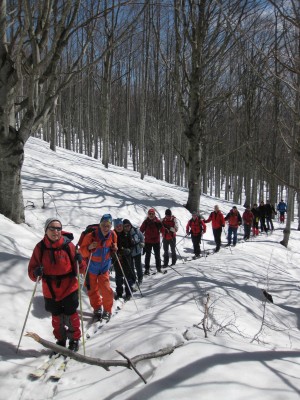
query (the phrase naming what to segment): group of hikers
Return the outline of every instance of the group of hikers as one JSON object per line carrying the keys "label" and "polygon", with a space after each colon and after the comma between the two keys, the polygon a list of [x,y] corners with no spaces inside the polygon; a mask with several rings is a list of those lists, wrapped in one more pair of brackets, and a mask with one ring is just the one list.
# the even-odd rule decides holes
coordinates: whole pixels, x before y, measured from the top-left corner
{"label": "group of hikers", "polygon": [[[84,283],[95,318],[109,321],[112,314],[113,301],[122,298],[125,291],[125,300],[129,300],[142,283],[144,275],[150,275],[150,259],[153,251],[157,272],[162,272],[162,268],[166,268],[171,258],[171,266],[175,265],[177,258],[176,235],[178,228],[178,221],[170,209],[166,209],[164,218],[159,219],[154,209],[150,208],[145,219],[139,228],[133,226],[129,219],[114,218],[109,214],[104,214],[97,225],[89,226],[82,234],[76,247],[72,242],[73,234],[69,232],[64,231],[60,219],[53,217],[46,220],[44,227],[44,237],[35,247],[28,266],[28,273],[31,280],[35,282],[41,280],[46,312],[51,312],[53,332],[57,344],[66,348],[68,339],[68,348],[73,351],[78,351],[81,335],[80,320],[77,310],[79,305],[78,282],[77,276],[81,273],[84,277]],[[228,226],[227,245],[236,244],[238,227],[244,223],[244,238],[249,239],[252,226],[253,236],[259,233],[258,222],[262,232],[270,229],[274,229],[271,215],[277,213],[268,200],[267,203],[254,204],[252,208],[245,204],[245,211],[241,217],[235,205],[225,217],[217,205],[207,219],[202,218],[197,211],[192,212],[192,216],[186,224],[186,235],[191,236],[193,247],[194,258],[200,257],[201,251],[200,246],[202,237],[206,230],[206,224],[211,222],[217,253],[220,249],[222,231],[227,220]],[[285,209],[280,202],[277,207],[280,214],[280,221],[284,221]],[[115,273],[115,294],[110,283],[110,273],[113,269]],[[160,255],[162,235],[163,261]],[[142,261],[142,254],[145,255],[143,272]]]}

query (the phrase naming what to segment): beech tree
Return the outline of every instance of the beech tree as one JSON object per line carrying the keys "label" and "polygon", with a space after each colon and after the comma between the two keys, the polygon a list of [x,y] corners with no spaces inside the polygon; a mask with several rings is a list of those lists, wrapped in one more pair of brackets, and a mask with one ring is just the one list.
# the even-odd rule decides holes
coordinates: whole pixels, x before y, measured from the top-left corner
{"label": "beech tree", "polygon": [[239,24],[246,2],[241,0],[228,2],[223,6],[214,0],[174,0],[174,16],[176,37],[175,82],[177,90],[177,97],[179,110],[183,127],[183,133],[186,137],[188,142],[188,156],[186,160],[186,165],[188,172],[188,185],[189,193],[186,207],[189,211],[198,210],[201,190],[200,182],[201,174],[203,145],[207,137],[207,115],[210,109],[219,102],[222,97],[227,96],[218,87],[219,80],[222,75],[224,66],[223,62],[224,56],[231,45],[232,32],[236,30],[234,26],[230,26],[223,16],[225,6],[227,14],[234,16],[235,26]]}
{"label": "beech tree", "polygon": [[[59,93],[70,81],[77,69],[79,62],[86,50],[92,31],[88,34],[86,28],[93,20],[90,15],[85,19],[84,10],[79,0],[68,1],[56,0],[42,0],[35,2],[29,0],[19,1],[1,0],[0,5],[0,149],[0,212],[17,223],[24,222],[24,212],[21,182],[21,172],[24,156],[24,145],[32,133],[45,123],[55,107]],[[58,66],[65,48],[72,40],[78,29],[82,30],[83,43],[76,43],[76,50],[73,54],[72,63],[62,75],[58,73]],[[97,7],[93,11],[97,16]]]}

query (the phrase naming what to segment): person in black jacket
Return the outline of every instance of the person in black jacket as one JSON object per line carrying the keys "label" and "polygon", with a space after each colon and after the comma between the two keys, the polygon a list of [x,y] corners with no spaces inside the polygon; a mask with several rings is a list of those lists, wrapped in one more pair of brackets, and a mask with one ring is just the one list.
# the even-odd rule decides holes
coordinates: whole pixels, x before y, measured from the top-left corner
{"label": "person in black jacket", "polygon": [[266,217],[266,209],[265,205],[263,201],[261,201],[259,206],[258,208],[260,215],[260,224],[261,232],[266,232],[266,234],[268,230],[265,223]]}
{"label": "person in black jacket", "polygon": [[252,227],[253,236],[255,236],[259,235],[259,226],[258,226],[260,219],[260,213],[258,207],[256,203],[254,203],[252,208],[251,211],[252,212],[254,216],[253,223],[253,229]]}
{"label": "person in black jacket", "polygon": [[114,229],[117,235],[117,244],[118,250],[117,252],[118,260],[115,256],[114,263],[115,274],[116,288],[116,299],[123,297],[123,284],[125,287],[125,300],[130,300],[133,290],[133,286],[135,282],[136,278],[134,272],[132,264],[132,259],[131,254],[133,245],[130,233],[124,231],[123,226],[123,220],[119,218],[114,220]]}
{"label": "person in black jacket", "polygon": [[270,200],[267,200],[266,202],[265,209],[266,217],[267,229],[273,231],[274,229],[273,222],[272,220],[276,213],[274,206],[270,203]]}

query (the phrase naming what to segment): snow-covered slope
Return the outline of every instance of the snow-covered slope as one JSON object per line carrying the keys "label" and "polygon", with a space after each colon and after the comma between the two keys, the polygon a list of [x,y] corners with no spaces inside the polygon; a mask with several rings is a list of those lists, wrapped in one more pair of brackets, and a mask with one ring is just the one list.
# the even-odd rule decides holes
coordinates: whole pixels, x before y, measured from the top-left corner
{"label": "snow-covered slope", "polygon": [[[44,221],[51,216],[59,216],[65,229],[73,232],[76,242],[85,226],[98,221],[103,213],[110,212],[114,217],[129,218],[134,225],[141,225],[148,208],[154,207],[162,218],[166,208],[170,208],[181,224],[176,245],[182,258],[191,254],[191,240],[185,237],[185,226],[191,214],[182,206],[187,200],[187,190],[149,177],[142,181],[138,173],[112,166],[107,170],[97,160],[61,149],[51,152],[47,143],[31,138],[26,145],[25,162],[22,175],[26,210],[26,224],[17,225],[0,215],[0,257],[1,278],[0,289],[1,349],[0,378],[1,391],[0,398],[16,400],[69,399],[75,400],[84,399],[206,399],[298,399],[300,394],[300,296],[299,247],[300,231],[293,229],[288,250],[278,244],[282,237],[282,227],[276,221],[273,235],[262,235],[246,243],[240,243],[233,250],[222,248],[220,253],[183,264],[179,257],[174,270],[170,269],[166,275],[155,275],[145,278],[142,288],[143,298],[139,293],[103,328],[86,342],[86,355],[107,359],[121,358],[115,350],[120,350],[130,357],[169,346],[178,346],[171,355],[139,363],[137,367],[147,381],[146,386],[132,370],[113,368],[109,372],[97,367],[71,361],[62,379],[57,383],[46,380],[31,382],[27,374],[42,362],[48,351],[28,337],[22,337],[20,350],[16,355],[16,348],[34,285],[27,276],[27,264],[34,246],[42,238]],[[44,309],[42,293],[39,286],[29,316],[26,330],[35,332],[45,339],[53,341],[51,321]],[[201,212],[206,218],[216,203],[225,214],[233,204],[204,195],[201,199]],[[208,339],[204,337],[202,326],[204,303],[209,293]],[[215,247],[210,223],[202,245],[206,249]],[[84,320],[86,324],[91,308],[84,292],[83,297]],[[267,289],[273,296],[274,304],[265,303],[261,289]],[[225,234],[222,238],[225,245]]]}

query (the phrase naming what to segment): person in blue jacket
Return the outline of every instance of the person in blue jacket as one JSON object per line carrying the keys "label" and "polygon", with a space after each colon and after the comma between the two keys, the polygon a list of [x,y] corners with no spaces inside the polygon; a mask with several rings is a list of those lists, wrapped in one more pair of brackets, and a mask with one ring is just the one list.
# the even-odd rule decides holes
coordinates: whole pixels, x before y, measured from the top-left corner
{"label": "person in blue jacket", "polygon": [[277,206],[277,211],[279,212],[280,216],[280,223],[284,223],[285,221],[285,214],[287,211],[287,206],[285,202],[281,199]]}

